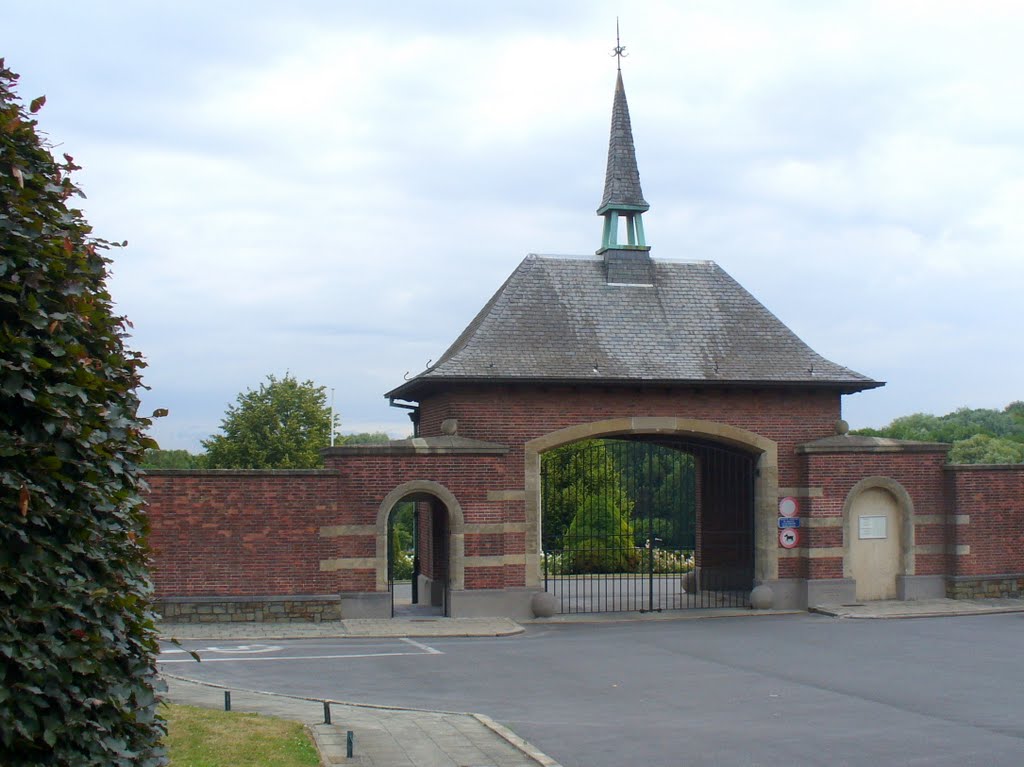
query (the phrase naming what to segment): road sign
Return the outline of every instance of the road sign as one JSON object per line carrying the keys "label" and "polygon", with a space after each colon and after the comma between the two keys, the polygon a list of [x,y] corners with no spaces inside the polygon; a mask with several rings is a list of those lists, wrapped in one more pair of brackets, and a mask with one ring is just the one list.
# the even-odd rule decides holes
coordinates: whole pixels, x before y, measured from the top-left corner
{"label": "road sign", "polygon": [[792,517],[780,517],[778,520],[778,529],[796,528],[800,528],[800,519]]}
{"label": "road sign", "polygon": [[785,517],[796,517],[799,512],[799,502],[796,497],[788,496],[781,499],[779,503],[779,515]]}
{"label": "road sign", "polygon": [[779,541],[781,546],[786,549],[792,549],[798,546],[800,537],[798,529],[782,529],[779,534]]}

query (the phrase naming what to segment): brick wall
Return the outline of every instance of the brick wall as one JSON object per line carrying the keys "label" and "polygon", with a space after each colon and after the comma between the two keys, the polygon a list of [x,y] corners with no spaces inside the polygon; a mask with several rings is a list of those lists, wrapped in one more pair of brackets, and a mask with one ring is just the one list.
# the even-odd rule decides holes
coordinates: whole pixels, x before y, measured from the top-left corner
{"label": "brick wall", "polygon": [[802,511],[808,517],[809,527],[802,532],[804,546],[832,556],[814,556],[802,564],[808,578],[842,578],[844,533],[842,522],[845,501],[856,484],[867,477],[883,477],[893,480],[905,489],[913,504],[914,517],[915,575],[940,575],[947,572],[946,550],[947,508],[943,468],[946,458],[945,448],[934,448],[929,451],[880,451],[817,453],[807,455],[806,481],[808,487],[821,489],[821,496],[801,499]]}
{"label": "brick wall", "polygon": [[[383,498],[405,481],[433,481],[454,493],[468,526],[526,522],[523,500],[493,497],[493,491],[524,489],[524,442],[561,428],[618,417],[665,416],[716,421],[752,431],[779,443],[780,486],[799,482],[799,467],[794,448],[797,444],[831,434],[839,414],[839,395],[833,391],[716,389],[525,387],[469,387],[426,398],[422,404],[421,435],[439,436],[443,419],[458,418],[458,436],[506,445],[510,449],[506,455],[328,455],[325,470],[316,472],[203,472],[159,471],[150,473],[149,505],[157,598],[278,596],[376,590],[376,570],[342,561],[375,557],[377,540],[371,532],[323,537],[320,528],[351,524],[372,530]],[[521,529],[506,533],[470,531],[466,533],[464,586],[468,589],[522,587],[527,580],[522,558],[529,547]],[[421,537],[421,566],[427,575],[435,571],[430,534]],[[334,560],[337,565],[322,570],[321,562]],[[503,556],[518,558],[515,562],[500,562]],[[474,557],[487,557],[487,561],[473,564]]]}
{"label": "brick wall", "polygon": [[442,420],[458,418],[458,435],[508,445],[511,451],[499,478],[512,487],[522,487],[524,446],[527,441],[562,428],[619,417],[656,416],[690,418],[728,424],[760,435],[779,443],[779,485],[796,485],[799,479],[795,445],[834,434],[835,423],[840,417],[840,395],[834,391],[816,390],[716,388],[651,388],[499,386],[459,388],[427,398],[421,403],[420,433],[425,437],[440,434]]}
{"label": "brick wall", "polygon": [[327,594],[339,592],[339,573],[321,572],[320,561],[346,555],[373,556],[375,552],[343,538],[324,539],[317,535],[322,526],[338,523],[339,475],[335,471],[274,472],[220,471],[193,472],[168,470],[147,472],[149,488],[147,502],[157,599],[173,597]]}
{"label": "brick wall", "polygon": [[[798,447],[831,434],[839,412],[839,395],[823,391],[614,389],[613,388],[525,387],[469,388],[428,398],[423,404],[422,435],[438,435],[442,419],[458,418],[458,436],[507,445],[508,454],[328,455],[326,469],[315,471],[150,471],[148,505],[157,599],[169,604],[194,600],[209,614],[221,609],[208,600],[269,598],[293,618],[307,610],[336,610],[336,605],[315,603],[317,598],[347,592],[374,592],[378,587],[376,521],[383,499],[404,481],[425,480],[447,488],[456,498],[464,517],[464,589],[521,588],[527,583],[523,555],[533,549],[520,524],[526,521],[523,490],[525,442],[558,429],[617,417],[664,416],[699,419],[732,425],[774,440],[779,446],[779,487],[801,491],[802,542],[799,549],[781,553],[780,578],[838,579],[843,577],[843,505],[852,488],[867,476],[892,478],[910,495],[914,509],[915,575],[950,575],[950,593],[956,596],[1019,594],[1024,590],[1024,466],[945,466],[942,448],[835,450]],[[444,576],[442,562],[435,565],[430,503],[420,502],[420,559],[424,574]],[[279,602],[298,596],[296,613]]]}
{"label": "brick wall", "polygon": [[949,497],[958,522],[953,527],[953,550],[950,591],[953,596],[1024,596],[1024,465],[975,466],[951,465],[946,467]]}

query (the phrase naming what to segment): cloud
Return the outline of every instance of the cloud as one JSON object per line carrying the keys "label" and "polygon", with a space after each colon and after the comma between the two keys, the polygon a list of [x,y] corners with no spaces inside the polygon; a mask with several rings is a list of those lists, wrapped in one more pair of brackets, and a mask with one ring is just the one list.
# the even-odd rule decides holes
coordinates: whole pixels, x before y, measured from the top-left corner
{"label": "cloud", "polygon": [[84,165],[85,210],[99,235],[131,242],[114,256],[112,292],[137,329],[134,342],[148,357],[146,404],[172,409],[154,431],[167,447],[196,448],[239,392],[284,369],[334,388],[345,423],[405,433],[409,420],[380,396],[442,353],[527,252],[591,253],[595,250],[614,73],[612,19],[619,14],[628,55],[623,64],[645,194],[653,205],[644,222],[655,257],[715,259],[825,357],[891,382],[886,389],[847,399],[854,425],[876,425],[913,409],[1018,400],[1021,370],[1005,351],[1015,346],[1017,289],[1022,284],[1024,107],[1016,95],[1024,14],[1013,2],[736,3],[446,3],[180,3],[160,7],[112,1],[79,6],[46,1],[9,8],[8,64],[24,73],[22,95],[48,94],[40,125]]}

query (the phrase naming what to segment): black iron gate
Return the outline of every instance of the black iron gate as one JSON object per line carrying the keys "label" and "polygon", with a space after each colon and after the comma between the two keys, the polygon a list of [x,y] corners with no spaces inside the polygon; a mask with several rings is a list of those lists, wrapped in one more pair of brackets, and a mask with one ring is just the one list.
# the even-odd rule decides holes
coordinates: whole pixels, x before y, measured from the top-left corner
{"label": "black iron gate", "polygon": [[583,441],[552,450],[542,457],[542,540],[545,589],[557,598],[561,613],[639,611],[747,605],[753,583],[754,517],[754,457],[741,451],[701,442],[647,438],[641,439],[611,439]]}

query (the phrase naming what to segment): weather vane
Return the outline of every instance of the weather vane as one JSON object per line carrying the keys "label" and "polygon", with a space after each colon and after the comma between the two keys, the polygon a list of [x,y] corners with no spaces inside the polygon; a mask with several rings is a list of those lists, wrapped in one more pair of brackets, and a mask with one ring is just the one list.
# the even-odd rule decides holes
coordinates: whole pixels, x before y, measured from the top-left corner
{"label": "weather vane", "polygon": [[621,58],[629,55],[625,51],[625,46],[622,46],[620,42],[619,25],[619,20],[617,16],[616,23],[616,46],[611,55],[617,57],[617,70],[621,72]]}

